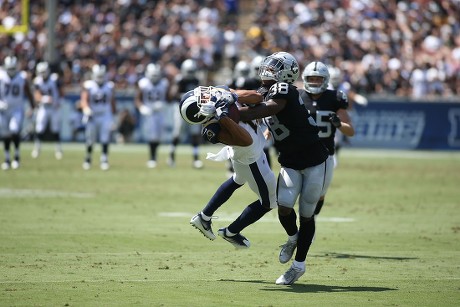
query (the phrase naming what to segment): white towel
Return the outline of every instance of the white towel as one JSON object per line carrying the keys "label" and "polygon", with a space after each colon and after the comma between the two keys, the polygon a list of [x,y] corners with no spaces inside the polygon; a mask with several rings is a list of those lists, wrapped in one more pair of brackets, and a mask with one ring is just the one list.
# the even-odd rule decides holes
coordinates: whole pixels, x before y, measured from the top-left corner
{"label": "white towel", "polygon": [[216,154],[212,153],[207,153],[207,155],[206,159],[214,161],[219,162],[225,161],[232,157],[232,148],[229,146],[225,146],[217,153]]}

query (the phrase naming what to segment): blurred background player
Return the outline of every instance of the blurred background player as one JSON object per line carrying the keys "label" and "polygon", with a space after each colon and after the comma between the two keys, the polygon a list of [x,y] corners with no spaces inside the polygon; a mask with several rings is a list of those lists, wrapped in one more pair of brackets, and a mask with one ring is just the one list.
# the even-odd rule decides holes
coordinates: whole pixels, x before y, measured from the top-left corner
{"label": "blurred background player", "polygon": [[[184,94],[200,85],[200,81],[197,73],[198,71],[198,67],[196,63],[193,59],[186,59],[181,65],[180,70],[180,74],[176,76],[176,78],[171,90],[171,96],[175,101],[179,102]],[[193,125],[186,123],[184,127],[190,140],[192,147],[193,162],[192,164],[193,168],[201,169],[203,167],[203,163],[199,157],[199,147],[201,143],[201,129],[200,125]],[[168,160],[168,164],[171,166],[175,166],[175,154],[177,146],[180,140],[180,135],[182,127],[182,121],[178,106],[173,113],[174,115],[174,122],[173,137]]]}
{"label": "blurred background player", "polygon": [[83,114],[83,120],[86,124],[85,136],[86,154],[82,168],[88,171],[91,167],[91,163],[93,147],[94,143],[98,140],[102,146],[102,152],[100,158],[100,168],[107,171],[109,168],[108,156],[109,152],[109,144],[111,140],[111,136],[113,121],[113,117],[116,113],[116,107],[114,93],[114,83],[110,81],[106,81],[106,68],[102,65],[92,65],[92,75],[90,80],[86,80],[83,85],[80,102]]}
{"label": "blurred background player", "polygon": [[[3,140],[5,160],[1,166],[3,170],[7,170],[11,168],[16,169],[20,167],[20,154],[21,132],[25,114],[26,104],[26,100],[29,101],[31,109],[34,110],[34,101],[27,75],[25,71],[19,71],[19,66],[18,59],[13,56],[7,56],[4,60],[4,70],[0,70],[0,132]],[[11,161],[10,150],[11,142],[14,146],[14,154],[13,161]]]}
{"label": "blurred background player", "polygon": [[260,78],[255,78],[252,74],[252,69],[251,65],[247,61],[241,60],[236,64],[234,69],[233,78],[229,86],[230,88],[235,89],[243,89],[254,90],[258,89],[261,85]]}
{"label": "blurred background player", "polygon": [[[315,61],[308,64],[305,68],[302,74],[304,89],[299,89],[300,97],[308,110],[315,120],[319,129],[319,136],[322,141],[329,151],[328,163],[335,165],[334,161],[335,149],[335,137],[336,131],[340,131],[344,136],[351,137],[354,135],[354,128],[352,124],[351,119],[347,111],[348,107],[348,99],[346,94],[339,90],[328,89],[330,77],[328,67],[322,62]],[[330,182],[323,190],[320,198],[316,206],[315,215],[319,214],[322,208],[327,190]],[[333,177],[333,168],[331,171]]]}
{"label": "blurred background player", "polygon": [[145,72],[145,76],[138,81],[136,90],[137,92],[135,100],[135,104],[143,118],[142,123],[143,121],[144,130],[149,147],[149,159],[147,163],[147,168],[155,168],[157,165],[157,149],[160,143],[163,129],[164,110],[167,100],[167,96],[170,90],[170,85],[168,79],[163,76],[162,69],[159,64],[151,63],[147,65]]}
{"label": "blurred background player", "polygon": [[60,138],[61,120],[60,105],[63,94],[58,75],[50,72],[49,64],[46,62],[41,62],[37,64],[36,71],[36,76],[33,81],[34,89],[34,98],[38,106],[35,122],[35,137],[34,148],[31,154],[33,158],[37,158],[40,154],[41,148],[41,143],[44,139],[46,130],[49,124],[52,139],[56,142],[55,153],[55,158],[59,160],[62,158],[62,148]]}

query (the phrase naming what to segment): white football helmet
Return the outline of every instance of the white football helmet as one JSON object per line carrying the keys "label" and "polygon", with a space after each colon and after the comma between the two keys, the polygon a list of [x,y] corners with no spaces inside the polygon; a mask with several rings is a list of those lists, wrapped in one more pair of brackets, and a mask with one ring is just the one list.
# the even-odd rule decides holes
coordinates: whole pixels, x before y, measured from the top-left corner
{"label": "white football helmet", "polygon": [[201,100],[200,102],[201,94],[199,88],[195,88],[194,90],[189,91],[182,96],[179,106],[180,110],[180,114],[185,121],[190,124],[202,124],[208,120],[208,117],[200,114]]}
{"label": "white football helmet", "polygon": [[[304,83],[304,87],[307,92],[311,94],[319,94],[327,90],[329,82],[330,76],[328,68],[323,62],[315,61],[308,64],[305,68],[302,74],[302,78]],[[323,79],[321,83],[315,82],[311,82],[307,79],[310,77],[315,77],[322,77]]]}
{"label": "white football helmet", "polygon": [[332,86],[334,89],[338,89],[338,88],[342,81],[342,77],[340,69],[336,67],[329,67],[330,81],[329,81]]}
{"label": "white football helmet", "polygon": [[149,79],[154,83],[156,83],[161,79],[162,75],[162,71],[160,65],[151,63],[152,64],[148,64],[146,68],[145,76]]}
{"label": "white football helmet", "polygon": [[245,61],[240,61],[235,65],[234,72],[234,76],[235,78],[244,77],[249,77],[251,71],[251,67],[249,63]]}
{"label": "white football helmet", "polygon": [[295,58],[290,54],[286,52],[276,52],[271,55],[267,56],[262,62],[259,71],[259,75],[262,80],[273,80],[277,82],[294,83],[298,79],[299,73],[299,66]]}
{"label": "white football helmet", "polygon": [[93,65],[92,70],[92,77],[94,81],[100,85],[101,85],[104,83],[106,75],[106,67],[103,65],[99,65],[95,64],[97,65]]}
{"label": "white football helmet", "polygon": [[36,72],[37,76],[41,76],[42,78],[47,79],[50,73],[50,71],[49,66],[47,62],[41,62],[37,64],[36,68]]}
{"label": "white football helmet", "polygon": [[9,76],[12,77],[17,74],[18,69],[17,69],[19,64],[17,58],[13,56],[7,56],[4,60],[4,68]]}
{"label": "white football helmet", "polygon": [[255,57],[254,57],[250,64],[251,68],[251,73],[254,75],[252,76],[258,77],[259,70],[262,62],[264,59],[264,57],[260,55],[259,55]]}
{"label": "white football helmet", "polygon": [[196,63],[195,61],[191,59],[186,59],[181,65],[181,69],[180,67],[181,73],[184,79],[191,79],[196,77],[197,67]]}

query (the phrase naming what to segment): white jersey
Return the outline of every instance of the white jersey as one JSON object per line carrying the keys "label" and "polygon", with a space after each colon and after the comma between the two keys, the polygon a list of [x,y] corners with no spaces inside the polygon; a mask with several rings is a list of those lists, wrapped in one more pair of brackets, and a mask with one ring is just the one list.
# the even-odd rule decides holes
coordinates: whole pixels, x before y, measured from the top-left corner
{"label": "white jersey", "polygon": [[5,71],[0,71],[0,100],[4,101],[7,105],[9,110],[24,109],[26,102],[29,99],[25,97],[25,93],[24,89],[26,82],[27,78],[27,74],[23,71],[19,72],[11,78]]}
{"label": "white jersey", "polygon": [[49,78],[45,80],[42,76],[38,76],[33,80],[34,88],[40,92],[42,96],[42,101],[39,101],[40,106],[49,107],[58,107],[60,103],[60,97],[58,79],[58,75],[54,73],[49,76]]}
{"label": "white jersey", "polygon": [[142,92],[143,104],[149,107],[153,110],[159,110],[163,108],[166,103],[169,86],[169,81],[165,78],[160,79],[156,84],[152,83],[150,79],[143,77],[138,81],[138,85],[141,92]]}
{"label": "white jersey", "polygon": [[105,83],[100,86],[93,80],[88,80],[83,83],[83,88],[88,91],[89,106],[93,112],[93,116],[112,115],[112,108],[111,104],[112,98],[114,94],[114,83],[110,81]]}
{"label": "white jersey", "polygon": [[239,125],[245,129],[251,136],[253,143],[249,146],[231,146],[230,154],[229,158],[239,163],[248,165],[258,160],[262,153],[266,142],[263,132],[262,128],[258,125],[254,123],[252,125],[243,122],[239,122]]}

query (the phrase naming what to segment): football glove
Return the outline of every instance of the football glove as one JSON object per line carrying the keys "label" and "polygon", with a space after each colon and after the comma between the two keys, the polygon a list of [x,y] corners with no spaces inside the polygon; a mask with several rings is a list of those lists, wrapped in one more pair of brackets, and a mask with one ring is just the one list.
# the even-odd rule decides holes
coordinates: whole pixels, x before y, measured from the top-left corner
{"label": "football glove", "polygon": [[85,116],[90,117],[92,115],[92,111],[91,108],[87,107],[83,109],[83,113]]}
{"label": "football glove", "polygon": [[330,113],[329,114],[329,120],[332,124],[334,127],[339,128],[342,126],[340,118],[338,117],[336,113],[332,112]]}
{"label": "football glove", "polygon": [[147,116],[152,114],[152,109],[149,107],[143,104],[139,107],[139,111],[142,115]]}
{"label": "football glove", "polygon": [[200,107],[200,110],[197,115],[197,116],[202,115],[206,117],[213,117],[216,112],[216,108],[213,102],[208,102],[204,104],[203,103]]}

